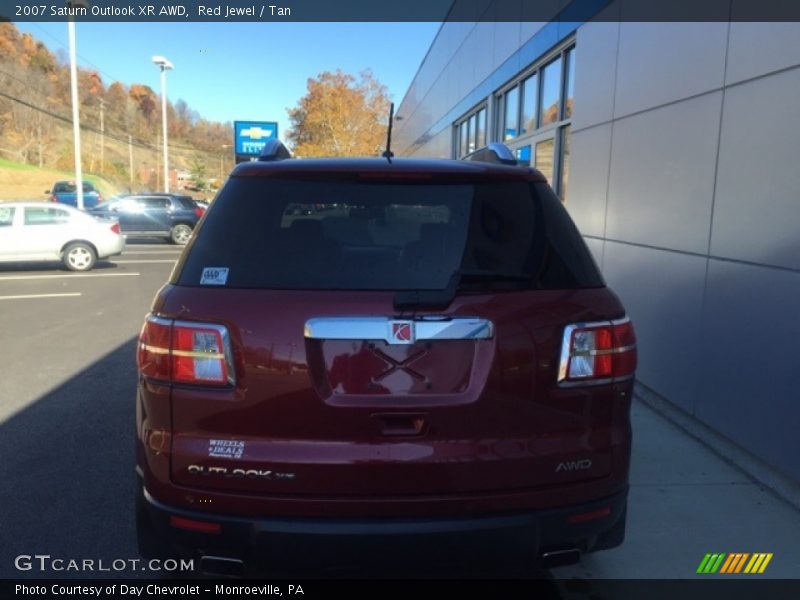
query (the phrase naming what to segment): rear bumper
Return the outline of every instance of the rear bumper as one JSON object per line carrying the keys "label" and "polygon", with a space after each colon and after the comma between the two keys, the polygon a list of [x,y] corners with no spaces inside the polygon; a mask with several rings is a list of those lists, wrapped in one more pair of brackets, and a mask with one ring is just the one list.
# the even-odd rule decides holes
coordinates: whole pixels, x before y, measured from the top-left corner
{"label": "rear bumper", "polygon": [[[240,518],[174,508],[160,503],[140,486],[140,502],[155,535],[173,551],[186,557],[211,556],[239,559],[244,563],[245,572],[259,572],[265,569],[284,571],[313,571],[412,565],[427,568],[481,568],[491,565],[533,565],[543,553],[565,549],[577,549],[584,552],[611,547],[621,542],[620,526],[624,528],[627,488],[610,497],[565,508],[517,513],[446,519],[334,519]],[[172,524],[173,517],[220,525],[219,534],[191,531]]]}

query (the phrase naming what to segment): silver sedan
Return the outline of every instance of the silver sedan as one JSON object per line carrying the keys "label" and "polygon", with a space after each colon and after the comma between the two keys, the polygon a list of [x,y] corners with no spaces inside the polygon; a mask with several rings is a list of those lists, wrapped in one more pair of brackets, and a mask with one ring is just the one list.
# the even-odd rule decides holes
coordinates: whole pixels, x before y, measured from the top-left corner
{"label": "silver sedan", "polygon": [[117,220],[97,218],[67,205],[36,202],[0,202],[0,262],[13,262],[59,260],[69,269],[75,271],[89,271],[98,259],[120,254],[125,246],[125,239],[121,234]]}

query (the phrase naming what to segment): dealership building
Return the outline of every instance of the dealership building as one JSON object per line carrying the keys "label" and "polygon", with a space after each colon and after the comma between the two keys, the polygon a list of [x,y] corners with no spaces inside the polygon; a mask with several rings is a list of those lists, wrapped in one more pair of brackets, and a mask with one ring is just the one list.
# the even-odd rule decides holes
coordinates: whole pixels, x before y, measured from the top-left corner
{"label": "dealership building", "polygon": [[[577,224],[610,286],[619,294],[636,326],[639,344],[638,396],[766,482],[800,503],[800,433],[800,201],[800,23],[686,22],[626,22],[618,3],[605,5],[593,20],[534,22],[525,15],[531,2],[517,0],[516,22],[497,22],[494,3],[486,0],[456,0],[397,110],[394,145],[399,156],[456,158],[490,142],[504,141],[521,161],[542,171]],[[506,12],[513,2],[502,0]]]}

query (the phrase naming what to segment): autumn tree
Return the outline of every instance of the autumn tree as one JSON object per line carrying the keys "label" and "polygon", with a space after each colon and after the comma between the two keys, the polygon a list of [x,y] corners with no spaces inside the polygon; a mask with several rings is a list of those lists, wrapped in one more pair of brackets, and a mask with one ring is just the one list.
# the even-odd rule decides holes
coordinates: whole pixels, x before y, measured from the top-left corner
{"label": "autumn tree", "polygon": [[361,72],[358,79],[337,69],[335,73],[323,72],[315,79],[309,79],[307,85],[308,93],[301,98],[297,107],[288,111],[291,127],[288,137],[296,154],[303,157],[326,156],[378,156],[385,145],[389,106],[388,89],[376,80],[370,71]]}

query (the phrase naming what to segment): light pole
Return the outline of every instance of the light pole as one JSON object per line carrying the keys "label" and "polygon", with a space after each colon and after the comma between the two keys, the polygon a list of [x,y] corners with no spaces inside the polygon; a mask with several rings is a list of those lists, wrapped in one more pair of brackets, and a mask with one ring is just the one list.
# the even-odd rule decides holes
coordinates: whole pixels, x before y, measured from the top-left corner
{"label": "light pole", "polygon": [[174,68],[171,62],[163,56],[152,56],[152,62],[160,67],[161,75],[162,111],[163,145],[164,192],[169,192],[168,150],[167,114],[166,105],[166,71]]}
{"label": "light pole", "polygon": [[[81,155],[79,109],[79,102],[77,86],[77,75],[75,29],[74,17],[70,17],[68,21],[68,29],[70,64],[71,96],[73,124],[74,155],[77,201],[77,208],[82,211],[84,207]],[[87,8],[89,3],[84,0],[75,0],[66,3],[68,8]]]}
{"label": "light pole", "polygon": [[220,183],[221,183],[224,176],[223,169],[224,150],[233,146],[228,144],[224,144],[220,146],[223,151],[220,157]]}

